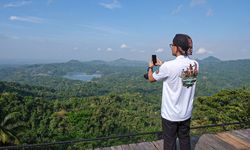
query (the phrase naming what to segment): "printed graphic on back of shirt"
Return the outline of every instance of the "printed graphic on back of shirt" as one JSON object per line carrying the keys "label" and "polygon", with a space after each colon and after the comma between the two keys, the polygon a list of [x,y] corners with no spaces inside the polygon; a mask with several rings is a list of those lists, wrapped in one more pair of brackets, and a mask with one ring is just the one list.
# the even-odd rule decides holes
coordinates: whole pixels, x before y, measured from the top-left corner
{"label": "printed graphic on back of shirt", "polygon": [[180,77],[182,78],[182,82],[183,86],[187,87],[188,88],[192,86],[193,86],[197,79],[198,72],[197,68],[197,64],[195,62],[194,65],[192,65],[190,64],[188,68],[182,70],[181,76]]}

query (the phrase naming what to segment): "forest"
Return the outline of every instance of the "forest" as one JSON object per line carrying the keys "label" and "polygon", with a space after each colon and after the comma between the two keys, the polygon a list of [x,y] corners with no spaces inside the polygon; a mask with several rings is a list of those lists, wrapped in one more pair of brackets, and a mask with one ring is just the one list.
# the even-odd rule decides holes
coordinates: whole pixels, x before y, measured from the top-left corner
{"label": "forest", "polygon": [[[160,112],[162,83],[150,83],[143,78],[147,66],[147,62],[134,61],[123,59],[119,59],[111,62],[97,61],[82,62],[74,60],[64,63],[21,65],[12,66],[4,65],[0,66],[0,114],[1,119],[0,132],[0,145],[29,144],[71,140],[83,138],[87,139],[107,136],[156,131],[161,131],[161,121]],[[213,57],[210,57],[203,60],[199,60],[200,68],[193,111],[192,126],[244,121],[250,121],[250,60],[221,61]],[[138,138],[117,140],[100,143],[96,142],[80,144],[88,149],[94,145],[114,145],[146,140],[152,140],[156,137],[148,136]],[[83,72],[89,74],[101,74],[101,78],[94,78],[90,81],[71,80],[63,77],[66,74],[71,72]],[[205,130],[196,130],[192,131],[192,135],[198,135],[204,132],[217,132],[223,130],[220,128],[213,128]],[[233,129],[239,126],[230,126],[226,129]],[[244,125],[240,127],[249,127],[249,125]]]}

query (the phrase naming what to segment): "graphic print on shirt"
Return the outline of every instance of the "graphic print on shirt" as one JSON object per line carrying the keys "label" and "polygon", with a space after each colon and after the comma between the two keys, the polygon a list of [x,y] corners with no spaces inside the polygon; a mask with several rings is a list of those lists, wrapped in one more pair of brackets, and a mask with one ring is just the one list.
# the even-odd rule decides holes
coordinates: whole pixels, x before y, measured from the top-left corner
{"label": "graphic print on shirt", "polygon": [[192,86],[193,86],[197,79],[198,72],[197,68],[197,64],[195,62],[194,65],[192,65],[190,64],[188,68],[182,70],[181,76],[180,77],[182,78],[182,82],[183,86],[188,88]]}

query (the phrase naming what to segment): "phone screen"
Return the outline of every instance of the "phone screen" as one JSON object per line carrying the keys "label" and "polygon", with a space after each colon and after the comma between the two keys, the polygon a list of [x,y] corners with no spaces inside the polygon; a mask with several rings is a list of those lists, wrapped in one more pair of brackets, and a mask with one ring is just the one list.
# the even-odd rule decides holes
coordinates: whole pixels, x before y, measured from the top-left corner
{"label": "phone screen", "polygon": [[152,55],[152,61],[154,65],[155,65],[157,61],[156,56],[157,55]]}

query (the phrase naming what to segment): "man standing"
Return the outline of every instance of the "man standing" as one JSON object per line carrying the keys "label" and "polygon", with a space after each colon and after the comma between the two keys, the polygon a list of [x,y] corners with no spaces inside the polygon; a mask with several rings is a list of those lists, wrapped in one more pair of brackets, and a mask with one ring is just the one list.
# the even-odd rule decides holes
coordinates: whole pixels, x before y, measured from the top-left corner
{"label": "man standing", "polygon": [[156,66],[160,66],[158,71],[153,72],[154,65],[152,61],[149,62],[148,73],[148,78],[150,82],[160,81],[161,80],[163,81],[162,98],[161,111],[163,132],[164,146],[164,150],[176,150],[176,138],[178,137],[180,144],[180,150],[188,150],[191,148],[190,139],[190,123],[193,105],[194,96],[196,83],[196,78],[198,74],[198,62],[187,57],[192,54],[192,39],[188,35],[182,34],[176,34],[173,41],[170,45],[172,51],[172,55],[176,57],[174,60],[168,61],[163,63],[160,59],[157,58]]}

